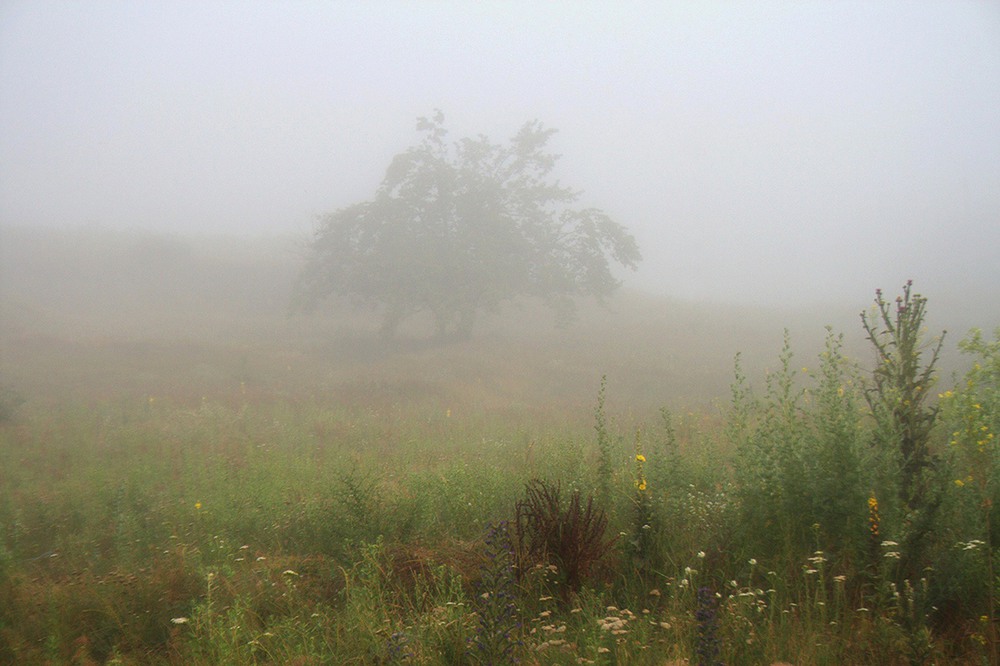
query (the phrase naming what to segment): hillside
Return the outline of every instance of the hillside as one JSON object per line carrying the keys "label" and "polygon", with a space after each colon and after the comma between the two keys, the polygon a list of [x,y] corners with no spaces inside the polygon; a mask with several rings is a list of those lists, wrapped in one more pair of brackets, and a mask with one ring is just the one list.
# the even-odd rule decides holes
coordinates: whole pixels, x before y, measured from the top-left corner
{"label": "hillside", "polygon": [[[737,351],[750,377],[757,378],[778,359],[784,328],[790,329],[798,366],[813,365],[828,323],[844,334],[847,353],[868,360],[857,317],[865,302],[850,308],[770,309],[687,302],[625,290],[607,304],[581,303],[577,322],[559,330],[548,313],[534,303],[518,303],[483,318],[469,342],[438,344],[416,322],[393,345],[378,341],[372,315],[334,306],[315,316],[288,316],[286,310],[303,243],[289,238],[182,237],[89,229],[50,231],[5,228],[0,237],[0,380],[29,399],[108,399],[145,394],[183,402],[251,395],[262,400],[324,397],[347,402],[392,405],[401,401],[428,400],[448,408],[583,408],[592,404],[602,376],[607,375],[610,400],[632,409],[695,408],[726,397]],[[955,354],[949,354],[945,364],[956,364]]]}

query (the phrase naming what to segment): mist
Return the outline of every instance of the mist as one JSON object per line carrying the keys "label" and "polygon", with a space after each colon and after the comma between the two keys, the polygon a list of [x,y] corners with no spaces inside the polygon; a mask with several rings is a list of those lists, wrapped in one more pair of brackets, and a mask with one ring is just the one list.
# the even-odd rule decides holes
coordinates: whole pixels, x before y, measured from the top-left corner
{"label": "mist", "polygon": [[0,663],[657,663],[999,663],[993,576],[1000,519],[1000,261],[1000,3],[965,1],[476,1],[0,0]]}
{"label": "mist", "polygon": [[481,3],[350,3],[247,6],[239,3],[87,3],[11,2],[0,8],[0,219],[4,226],[135,229],[155,232],[307,237],[318,216],[370,197],[394,155],[416,142],[415,119],[443,109],[454,139],[485,134],[500,142],[531,118],[554,128],[559,178],[635,234],[645,258],[637,273],[623,275],[627,286],[689,300],[765,305],[855,303],[914,278],[923,292],[966,308],[998,308],[1000,223],[1000,9],[989,3],[638,3],[622,9],[609,3]]}

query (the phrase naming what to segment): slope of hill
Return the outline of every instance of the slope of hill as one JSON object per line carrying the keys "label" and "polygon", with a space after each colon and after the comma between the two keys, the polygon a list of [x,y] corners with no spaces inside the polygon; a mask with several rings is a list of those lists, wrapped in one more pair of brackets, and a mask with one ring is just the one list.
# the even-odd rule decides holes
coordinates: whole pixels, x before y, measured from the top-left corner
{"label": "slope of hill", "polygon": [[536,303],[518,303],[483,318],[470,341],[444,344],[434,341],[416,322],[394,343],[378,341],[372,315],[334,306],[313,317],[287,316],[287,304],[301,254],[297,240],[177,237],[102,230],[43,231],[5,227],[0,234],[0,381],[30,398],[107,399],[120,396],[160,396],[178,401],[196,401],[208,395],[221,399],[326,399],[386,406],[403,401],[430,401],[447,409],[582,408],[593,403],[602,376],[607,376],[609,399],[642,411],[664,405],[689,409],[726,396],[737,351],[752,379],[777,362],[784,329],[790,328],[798,366],[813,366],[828,324],[845,333],[847,354],[866,359],[867,350],[856,318],[864,303],[851,308],[771,309],[692,303],[625,290],[604,306],[582,302],[578,319],[570,328],[556,329],[552,317]]}

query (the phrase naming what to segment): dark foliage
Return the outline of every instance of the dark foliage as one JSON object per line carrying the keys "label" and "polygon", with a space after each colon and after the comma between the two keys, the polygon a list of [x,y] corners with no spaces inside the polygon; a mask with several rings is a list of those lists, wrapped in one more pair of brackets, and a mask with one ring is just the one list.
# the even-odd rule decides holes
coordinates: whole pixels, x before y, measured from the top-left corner
{"label": "dark foliage", "polygon": [[477,588],[478,595],[475,601],[478,624],[476,635],[470,641],[470,655],[479,663],[495,666],[517,663],[516,650],[521,644],[516,634],[521,625],[515,603],[514,577],[514,552],[507,522],[503,521],[495,525],[491,525],[485,537],[485,551],[486,561],[481,570],[481,578]]}
{"label": "dark foliage", "polygon": [[614,539],[605,538],[608,522],[607,514],[594,504],[594,498],[590,495],[584,505],[578,490],[572,493],[567,504],[563,506],[560,495],[560,485],[536,479],[526,484],[525,497],[516,503],[516,539],[520,561],[525,566],[542,563],[555,564],[564,578],[568,591],[577,592],[584,581],[614,545]]}
{"label": "dark foliage", "polygon": [[697,594],[698,608],[695,614],[697,626],[697,641],[696,652],[698,666],[723,666],[720,657],[720,642],[718,635],[717,599],[713,590],[707,587],[701,587]]}

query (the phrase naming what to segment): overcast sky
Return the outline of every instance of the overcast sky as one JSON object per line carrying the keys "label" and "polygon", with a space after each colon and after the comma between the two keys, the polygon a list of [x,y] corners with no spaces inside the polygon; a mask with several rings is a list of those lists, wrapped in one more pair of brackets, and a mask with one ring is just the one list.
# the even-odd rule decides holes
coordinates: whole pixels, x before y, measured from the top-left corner
{"label": "overcast sky", "polygon": [[893,293],[911,276],[921,292],[996,296],[1000,289],[1000,5],[994,2],[546,2],[48,2],[0,2],[0,224],[125,227],[186,232],[308,233],[316,215],[371,197],[393,155],[417,141],[415,119],[442,108],[453,138],[483,133],[499,143],[532,118],[559,130],[552,145],[563,156],[557,170],[562,182],[585,192],[581,203],[603,208],[637,235],[646,260],[631,283],[682,297],[767,302],[827,297],[867,303],[876,286]]}

